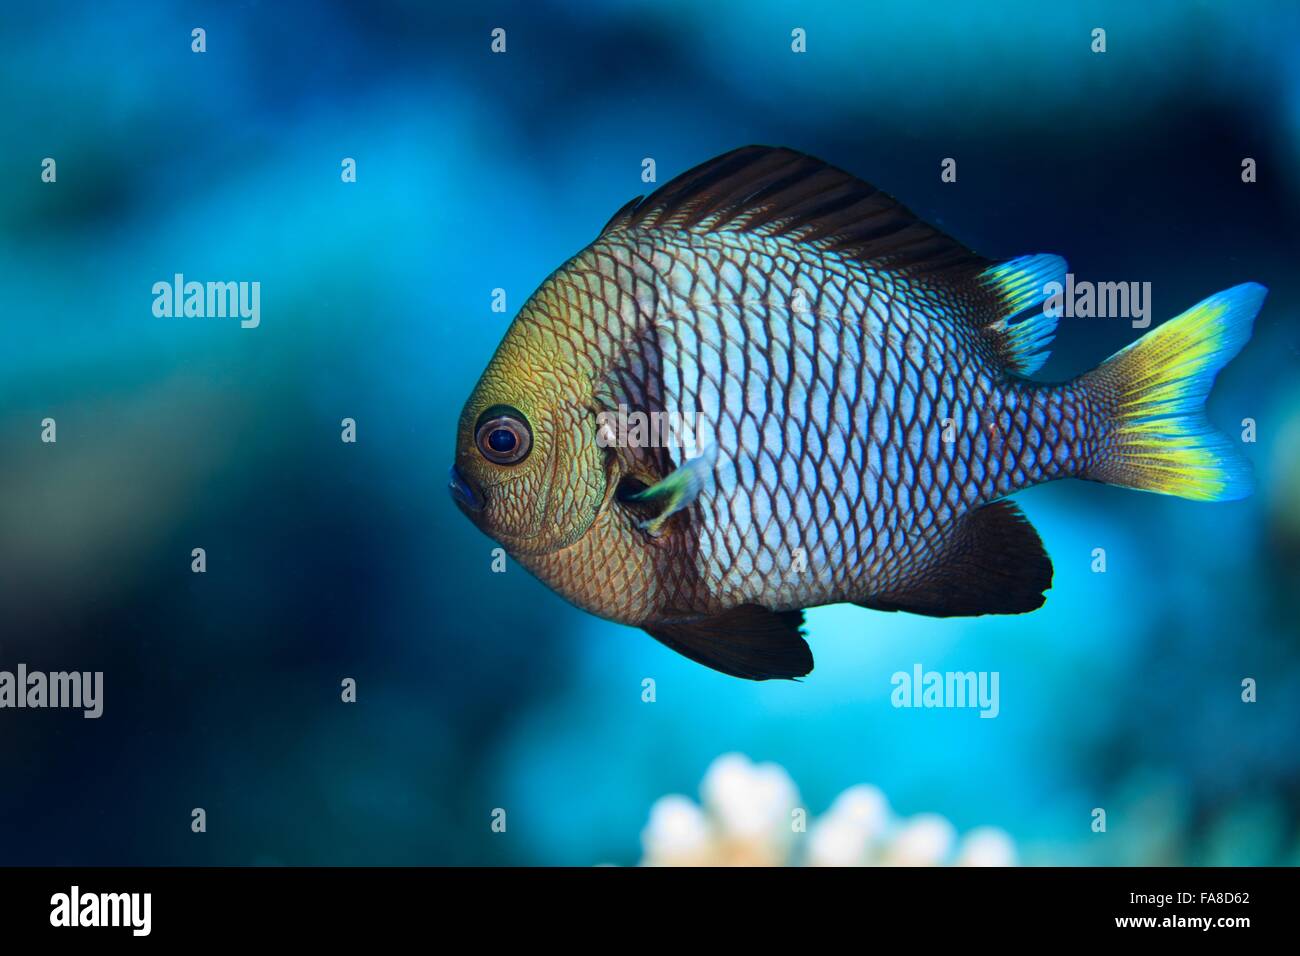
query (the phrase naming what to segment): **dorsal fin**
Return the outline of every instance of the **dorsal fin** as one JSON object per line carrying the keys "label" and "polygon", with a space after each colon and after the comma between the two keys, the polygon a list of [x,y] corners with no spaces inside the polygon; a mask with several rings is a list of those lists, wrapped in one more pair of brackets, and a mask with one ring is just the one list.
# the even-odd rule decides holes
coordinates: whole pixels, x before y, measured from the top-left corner
{"label": "dorsal fin", "polygon": [[890,196],[842,170],[794,150],[762,146],[748,146],[731,151],[679,175],[647,197],[628,204],[610,220],[602,234],[621,229],[673,229],[696,232],[747,232],[811,243],[863,261],[935,275],[949,272],[972,277],[994,264],[924,222]]}
{"label": "dorsal fin", "polygon": [[899,272],[920,278],[946,294],[952,319],[975,331],[987,355],[1018,375],[1030,374],[1041,365],[1056,322],[1053,316],[1037,315],[1013,325],[1010,318],[1044,301],[1043,283],[1064,276],[1065,262],[1054,256],[1026,256],[1004,262],[984,258],[918,217],[888,194],[834,166],[791,149],[754,145],[733,150],[681,174],[648,196],[631,200],[610,219],[600,235],[631,229],[719,233],[750,233],[836,252],[882,271]]}
{"label": "dorsal fin", "polygon": [[603,235],[625,225],[625,221],[633,210],[645,197],[642,195],[638,195],[623,205],[608,221],[599,234]]}
{"label": "dorsal fin", "polygon": [[[982,331],[998,356],[1009,370],[1020,375],[1029,375],[1037,371],[1049,356],[1048,347],[1056,330],[1059,312],[1044,309],[1031,313],[1050,299],[1045,287],[1050,283],[1064,284],[1067,267],[1065,260],[1056,255],[1039,254],[1020,257],[997,264],[981,273],[980,279],[996,295],[990,320],[982,324]],[[1027,314],[1018,322],[1012,323],[1010,319],[1023,312]]]}

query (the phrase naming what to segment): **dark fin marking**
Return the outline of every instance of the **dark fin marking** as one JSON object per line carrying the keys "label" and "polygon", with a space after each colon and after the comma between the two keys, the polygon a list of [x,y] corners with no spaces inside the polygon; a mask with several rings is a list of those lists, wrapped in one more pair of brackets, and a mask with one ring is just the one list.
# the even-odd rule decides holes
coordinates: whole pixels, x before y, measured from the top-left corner
{"label": "dark fin marking", "polygon": [[1002,263],[985,258],[921,219],[888,194],[842,170],[794,150],[756,145],[733,150],[677,176],[647,197],[631,200],[610,219],[601,235],[625,229],[679,230],[699,233],[746,232],[811,245],[852,258],[876,268],[925,278],[947,292],[953,312],[975,331],[987,357],[1016,375],[1030,375],[1044,362],[1057,319],[1038,312],[1012,325],[1011,318],[1045,302],[1044,284],[1065,277],[1065,261],[1050,255],[1023,256]]}
{"label": "dark fin marking", "polygon": [[643,627],[647,632],[671,649],[696,662],[729,675],[751,680],[792,679],[807,675],[813,668],[813,656],[802,634],[803,612],[799,610],[777,612],[755,605],[742,605],[716,615],[692,620],[657,623]]}
{"label": "dark fin marking", "polygon": [[1036,531],[1016,505],[1004,499],[984,506],[960,518],[940,539],[929,564],[899,588],[854,603],[876,610],[901,611],[938,617],[1025,613],[1041,607],[1052,581],[1053,567]]}

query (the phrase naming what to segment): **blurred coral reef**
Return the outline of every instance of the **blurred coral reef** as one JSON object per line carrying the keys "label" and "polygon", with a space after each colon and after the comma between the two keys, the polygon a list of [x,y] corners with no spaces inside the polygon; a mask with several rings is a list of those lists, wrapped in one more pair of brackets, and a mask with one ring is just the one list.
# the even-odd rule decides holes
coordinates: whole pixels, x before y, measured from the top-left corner
{"label": "blurred coral reef", "polygon": [[879,788],[860,784],[843,791],[824,814],[809,823],[794,780],[776,763],[756,763],[734,752],[718,757],[708,768],[701,786],[702,805],[682,795],[668,795],[655,802],[642,834],[643,866],[1008,866],[1017,864],[1015,844],[1004,831],[991,827],[975,828],[959,839],[955,826],[939,814],[924,813],[908,818],[896,817]]}

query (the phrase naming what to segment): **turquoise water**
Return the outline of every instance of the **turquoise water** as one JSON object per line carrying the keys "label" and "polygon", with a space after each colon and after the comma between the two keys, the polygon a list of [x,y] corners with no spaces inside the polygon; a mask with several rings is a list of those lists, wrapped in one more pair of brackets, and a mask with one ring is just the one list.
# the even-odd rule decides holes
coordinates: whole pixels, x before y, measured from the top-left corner
{"label": "turquoise water", "polygon": [[[1296,862],[1300,707],[1300,348],[1296,270],[1300,95],[1294,11],[1282,5],[1113,4],[1050,14],[1039,4],[827,4],[796,16],[783,3],[531,5],[432,12],[410,4],[252,4],[224,10],[126,3],[56,4],[4,14],[0,34],[0,217],[0,666],[105,671],[105,716],[93,722],[65,712],[0,712],[0,863],[635,863],[650,804],[666,792],[693,793],[712,758],[733,749],[786,766],[815,814],[851,784],[876,783],[900,813],[941,812],[962,830],[985,824],[1006,829],[1028,863]],[[1253,418],[1259,492],[1247,501],[1207,506],[1070,481],[1018,496],[1057,566],[1047,606],[1029,617],[942,621],[835,606],[808,615],[817,668],[803,684],[747,684],[703,670],[640,633],[578,612],[515,567],[492,574],[492,544],[458,514],[444,488],[458,412],[508,321],[532,289],[639,191],[643,158],[654,158],[659,180],[749,141],[797,147],[869,179],[986,256],[1058,252],[1082,280],[1150,282],[1156,323],[1239,281],[1271,287],[1252,342],[1219,378],[1209,410],[1230,435]],[[1000,673],[1000,715],[892,708],[890,675],[914,666]],[[155,317],[151,288],[174,277],[260,283],[260,319]],[[1138,335],[1127,321],[1065,318],[1042,380],[1078,375]],[[195,806],[209,810],[208,840],[188,830]],[[491,54],[489,31],[507,29],[507,53]],[[357,680],[357,704],[339,702],[342,678]],[[807,54],[790,52],[792,28],[807,30]],[[1241,182],[1242,157],[1257,159],[1258,182]],[[208,572],[190,573],[192,548],[206,549]],[[57,444],[39,441],[44,417],[57,420]],[[1108,809],[1107,834],[1090,830],[1095,807]],[[957,182],[940,181],[940,161],[957,159]],[[1095,26],[1107,29],[1107,52],[1089,50]],[[496,807],[510,813],[506,834],[489,828]],[[1258,680],[1258,703],[1241,702],[1246,677]],[[191,52],[192,28],[206,29],[206,53]],[[358,423],[355,445],[338,440],[347,417]],[[41,182],[43,158],[56,159],[57,181]],[[493,289],[505,289],[508,313],[492,312]],[[356,160],[356,183],[341,181],[343,159]]]}

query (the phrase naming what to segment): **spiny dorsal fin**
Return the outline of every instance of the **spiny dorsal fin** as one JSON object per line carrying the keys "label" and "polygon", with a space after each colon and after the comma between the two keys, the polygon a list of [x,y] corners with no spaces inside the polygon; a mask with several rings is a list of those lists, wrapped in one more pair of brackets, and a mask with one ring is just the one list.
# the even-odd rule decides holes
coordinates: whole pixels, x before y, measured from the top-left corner
{"label": "spiny dorsal fin", "polygon": [[1042,283],[1065,275],[1065,262],[1054,256],[1027,256],[1000,263],[981,256],[919,218],[888,194],[838,168],[794,150],[756,145],[733,150],[677,176],[647,197],[631,200],[610,219],[600,235],[628,229],[678,230],[699,233],[746,232],[832,251],[884,271],[900,272],[926,280],[944,293],[955,319],[975,331],[989,358],[1022,375],[1034,372],[1046,358],[1045,347],[1055,327],[1055,319],[1039,314],[1012,326],[1010,318],[1044,301]]}
{"label": "spiny dorsal fin", "polygon": [[807,675],[813,669],[813,656],[802,635],[803,612],[799,610],[777,612],[755,605],[742,605],[713,616],[689,620],[643,625],[646,631],[673,650],[697,662],[726,674],[752,680],[791,679]]}
{"label": "spiny dorsal fin", "polygon": [[600,234],[602,235],[619,228],[625,225],[625,221],[630,214],[635,208],[645,197],[642,195],[638,195],[626,203],[610,218],[602,229]]}
{"label": "spiny dorsal fin", "polygon": [[748,232],[813,244],[885,268],[972,277],[994,264],[918,218],[889,195],[842,170],[794,150],[763,146],[748,146],[731,151],[679,175],[646,198],[630,203],[611,219],[602,234],[625,228],[678,230],[698,232]]}
{"label": "spiny dorsal fin", "polygon": [[1039,608],[1045,601],[1044,591],[1050,588],[1054,569],[1037,533],[1016,505],[1004,499],[984,506],[959,518],[934,541],[930,558],[904,580],[858,604],[877,610],[909,612],[937,617],[1024,613]]}

